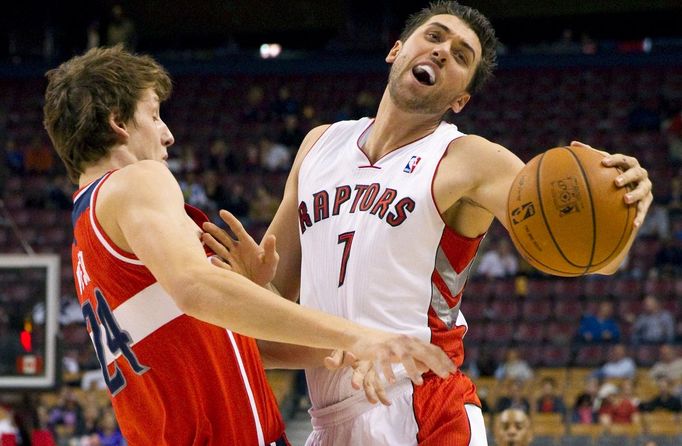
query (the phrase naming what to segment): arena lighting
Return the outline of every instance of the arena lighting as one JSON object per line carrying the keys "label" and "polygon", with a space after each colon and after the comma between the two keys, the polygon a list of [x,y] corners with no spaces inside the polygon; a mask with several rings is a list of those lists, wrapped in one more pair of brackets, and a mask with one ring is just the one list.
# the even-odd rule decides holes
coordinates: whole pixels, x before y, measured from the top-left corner
{"label": "arena lighting", "polygon": [[278,57],[281,53],[282,49],[281,45],[277,43],[265,43],[260,46],[260,54],[261,58],[265,59]]}

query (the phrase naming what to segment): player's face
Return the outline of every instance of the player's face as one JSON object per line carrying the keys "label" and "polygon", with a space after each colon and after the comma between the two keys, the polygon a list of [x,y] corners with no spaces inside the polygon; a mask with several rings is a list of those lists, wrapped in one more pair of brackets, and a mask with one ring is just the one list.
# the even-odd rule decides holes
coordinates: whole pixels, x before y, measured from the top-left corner
{"label": "player's face", "polygon": [[158,98],[153,89],[147,89],[138,103],[133,120],[129,123],[127,128],[129,133],[128,146],[131,153],[139,160],[153,160],[166,162],[168,155],[167,148],[175,142],[172,134],[167,126],[160,117],[160,103]]}
{"label": "player's face", "polygon": [[527,446],[532,439],[529,420],[523,412],[516,410],[510,410],[502,413],[496,421],[496,430],[495,435],[497,444],[501,446]]}
{"label": "player's face", "polygon": [[480,60],[482,49],[476,33],[464,22],[456,16],[443,14],[432,17],[424,24],[415,30],[405,42],[397,41],[385,61],[392,64],[388,86],[392,100],[401,110],[426,114],[444,114],[449,108],[459,113],[470,97],[466,89],[474,74]]}

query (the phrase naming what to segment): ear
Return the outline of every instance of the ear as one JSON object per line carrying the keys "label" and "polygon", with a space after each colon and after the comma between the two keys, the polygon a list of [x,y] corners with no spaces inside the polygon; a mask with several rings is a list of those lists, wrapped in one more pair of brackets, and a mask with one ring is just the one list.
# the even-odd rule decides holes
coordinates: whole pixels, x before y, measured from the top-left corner
{"label": "ear", "polygon": [[119,138],[125,140],[129,137],[129,133],[128,133],[126,124],[119,118],[117,112],[111,112],[109,116],[109,124],[112,130],[117,136]]}
{"label": "ear", "polygon": [[388,54],[385,60],[387,63],[392,64],[395,60],[396,59],[399,52],[402,47],[402,43],[400,40],[396,41],[394,45]]}
{"label": "ear", "polygon": [[457,97],[451,102],[450,107],[454,113],[459,113],[464,107],[468,102],[471,96],[469,93],[463,93]]}

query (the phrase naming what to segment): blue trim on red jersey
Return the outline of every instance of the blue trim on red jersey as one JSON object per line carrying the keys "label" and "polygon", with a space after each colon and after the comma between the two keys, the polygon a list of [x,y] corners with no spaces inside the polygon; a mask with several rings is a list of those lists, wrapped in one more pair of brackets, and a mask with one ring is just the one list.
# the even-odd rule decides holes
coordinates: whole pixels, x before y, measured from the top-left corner
{"label": "blue trim on red jersey", "polygon": [[89,207],[91,199],[92,194],[104,177],[103,176],[87,186],[87,189],[74,203],[72,214],[72,224],[74,228],[78,219],[81,215]]}

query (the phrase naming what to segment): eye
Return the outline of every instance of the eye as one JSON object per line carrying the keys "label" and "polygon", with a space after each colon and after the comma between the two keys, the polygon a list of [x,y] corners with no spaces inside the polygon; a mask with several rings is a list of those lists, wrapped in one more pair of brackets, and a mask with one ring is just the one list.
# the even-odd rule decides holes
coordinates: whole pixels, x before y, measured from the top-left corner
{"label": "eye", "polygon": [[462,51],[454,51],[453,54],[454,58],[460,62],[461,63],[466,65],[467,64],[467,60],[466,57]]}
{"label": "eye", "polygon": [[439,35],[438,33],[434,31],[431,31],[426,34],[428,40],[434,41],[438,41],[439,39]]}

